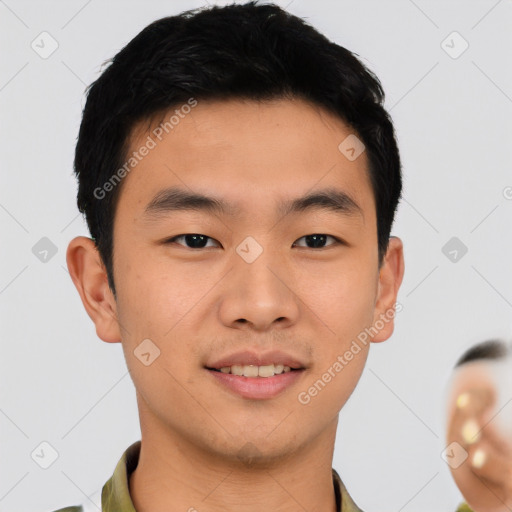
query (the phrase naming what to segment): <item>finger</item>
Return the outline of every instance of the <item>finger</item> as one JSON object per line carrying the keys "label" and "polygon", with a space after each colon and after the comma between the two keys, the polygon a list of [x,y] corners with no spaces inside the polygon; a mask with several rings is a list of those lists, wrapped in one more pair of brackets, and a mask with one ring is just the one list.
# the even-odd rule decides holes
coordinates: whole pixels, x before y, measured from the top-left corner
{"label": "finger", "polygon": [[505,496],[505,490],[509,490],[512,474],[512,461],[510,457],[495,449],[494,446],[484,439],[469,448],[468,453],[468,457],[465,463],[469,465],[473,474],[477,477],[497,486],[503,490],[502,495]]}
{"label": "finger", "polygon": [[478,389],[465,390],[456,397],[452,406],[448,428],[449,438],[460,437],[455,433],[459,431],[465,444],[472,444],[478,440],[480,428],[476,429],[477,421],[479,426],[484,424],[483,419],[484,414],[491,409],[495,401],[495,396],[493,392],[488,389]]}

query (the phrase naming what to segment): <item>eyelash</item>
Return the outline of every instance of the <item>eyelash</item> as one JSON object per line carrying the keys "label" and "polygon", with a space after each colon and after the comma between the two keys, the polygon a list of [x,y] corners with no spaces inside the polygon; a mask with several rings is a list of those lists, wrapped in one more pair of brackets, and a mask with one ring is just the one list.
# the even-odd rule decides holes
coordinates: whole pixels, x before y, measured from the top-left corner
{"label": "eyelash", "polygon": [[[342,240],[334,236],[323,233],[313,233],[308,235],[305,235],[296,240],[300,240],[309,236],[325,236],[334,240],[334,242],[324,247],[317,248],[313,248],[302,246],[301,247],[318,251],[331,247],[345,244]],[[214,240],[218,243],[216,240],[211,237],[197,233],[185,233],[187,234],[178,235],[167,240],[163,243],[168,244],[177,243],[176,240],[183,238],[188,235],[192,235],[204,237],[210,240]],[[186,245],[178,243],[178,245],[181,245],[187,249],[190,249],[194,251],[198,251],[206,248],[207,247],[197,248],[187,247]],[[296,241],[293,245],[295,246]]]}

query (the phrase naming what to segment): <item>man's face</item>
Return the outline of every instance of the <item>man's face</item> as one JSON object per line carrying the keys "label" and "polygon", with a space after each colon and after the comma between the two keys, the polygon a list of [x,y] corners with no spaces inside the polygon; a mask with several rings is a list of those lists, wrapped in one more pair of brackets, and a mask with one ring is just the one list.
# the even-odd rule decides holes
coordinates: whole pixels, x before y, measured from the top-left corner
{"label": "man's face", "polygon": [[[354,132],[336,117],[303,101],[280,100],[266,103],[234,101],[200,102],[160,141],[152,136],[157,143],[125,178],[115,215],[114,232],[114,277],[117,294],[115,313],[126,361],[136,387],[142,429],[168,433],[212,456],[237,459],[251,443],[269,460],[309,445],[323,433],[334,440],[338,413],[356,386],[367,357],[369,343],[359,343],[359,350],[334,373],[332,367],[353,345],[353,340],[393,305],[402,274],[396,277],[394,291],[380,297],[376,216],[365,151],[356,160],[347,158],[337,146]],[[207,366],[244,349],[256,355],[279,349],[300,363],[301,368],[288,385],[272,396],[254,391],[244,394],[228,387]],[[198,209],[145,211],[154,196],[173,186],[185,192],[213,197],[229,205],[225,212]],[[349,211],[320,205],[286,213],[277,205],[326,189],[349,195],[360,208]],[[144,145],[152,131],[141,124],[132,136],[129,154]],[[331,379],[312,393],[304,394],[331,368]],[[392,320],[375,336],[374,341],[386,339],[392,332]],[[111,342],[113,326],[98,329],[98,336]],[[199,234],[205,237],[178,237],[187,234]],[[327,237],[307,237],[318,233]]]}

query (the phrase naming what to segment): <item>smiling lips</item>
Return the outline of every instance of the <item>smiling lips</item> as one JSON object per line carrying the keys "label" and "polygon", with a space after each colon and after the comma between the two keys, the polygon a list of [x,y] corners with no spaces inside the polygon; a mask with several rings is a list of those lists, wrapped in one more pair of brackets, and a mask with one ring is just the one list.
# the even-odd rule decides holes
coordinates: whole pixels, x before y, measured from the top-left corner
{"label": "smiling lips", "polygon": [[238,396],[246,399],[261,400],[273,398],[288,388],[299,380],[305,372],[305,369],[292,370],[266,378],[240,376],[211,369],[207,370],[212,376],[223,388],[228,390]]}
{"label": "smiling lips", "polygon": [[[293,369],[300,369],[305,368],[305,364],[301,362],[298,358],[284,352],[276,350],[263,353],[259,353],[255,350],[246,350],[244,351],[235,353],[208,364],[205,367],[209,369],[218,370],[224,373],[228,373],[226,368],[230,368],[230,373],[237,375],[242,375],[250,377],[259,375],[259,368],[263,368],[264,377],[272,368],[273,374],[281,374],[286,368]],[[246,368],[249,374],[245,375]],[[258,370],[256,375],[254,367]],[[240,368],[244,368],[241,374]]]}
{"label": "smiling lips", "polygon": [[250,364],[251,365],[236,365],[221,367],[219,370],[215,369],[215,371],[220,371],[221,373],[247,377],[261,377],[266,378],[270,377],[291,371],[291,367],[280,364],[274,364],[258,366]]}
{"label": "smiling lips", "polygon": [[298,379],[306,371],[306,366],[295,357],[280,351],[275,351],[259,354],[255,351],[246,350],[225,357],[205,366],[216,380],[231,391],[244,398],[255,399],[266,399],[274,397],[283,391]]}

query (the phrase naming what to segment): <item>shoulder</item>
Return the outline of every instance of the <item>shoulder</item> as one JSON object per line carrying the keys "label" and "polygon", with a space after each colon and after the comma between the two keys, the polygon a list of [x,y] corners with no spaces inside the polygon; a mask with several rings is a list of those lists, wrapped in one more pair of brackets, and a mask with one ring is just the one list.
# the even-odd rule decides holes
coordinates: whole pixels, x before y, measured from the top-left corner
{"label": "shoulder", "polygon": [[461,504],[460,504],[456,511],[457,512],[473,512],[472,510],[467,503],[463,503]]}
{"label": "shoulder", "polygon": [[79,505],[75,506],[70,506],[58,509],[52,512],[84,512],[83,507]]}
{"label": "shoulder", "polygon": [[101,489],[88,496],[84,501],[78,500],[78,504],[70,505],[51,511],[54,512],[102,512],[101,493]]}
{"label": "shoulder", "polygon": [[97,494],[91,497],[86,501],[78,505],[67,506],[53,511],[51,512],[101,512],[102,509],[101,498],[97,498]]}

